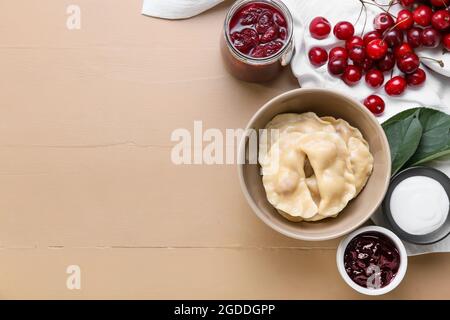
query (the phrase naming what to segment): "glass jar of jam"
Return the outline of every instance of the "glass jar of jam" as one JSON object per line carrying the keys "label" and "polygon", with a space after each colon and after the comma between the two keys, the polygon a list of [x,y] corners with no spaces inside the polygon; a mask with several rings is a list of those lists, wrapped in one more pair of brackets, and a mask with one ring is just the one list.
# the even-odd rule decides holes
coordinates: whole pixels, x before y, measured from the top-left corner
{"label": "glass jar of jam", "polygon": [[279,74],[283,67],[289,64],[292,57],[294,48],[293,41],[293,19],[287,7],[280,0],[238,0],[232,6],[228,12],[225,20],[223,34],[221,38],[221,50],[225,65],[231,74],[241,80],[252,82],[264,82],[274,78]]}

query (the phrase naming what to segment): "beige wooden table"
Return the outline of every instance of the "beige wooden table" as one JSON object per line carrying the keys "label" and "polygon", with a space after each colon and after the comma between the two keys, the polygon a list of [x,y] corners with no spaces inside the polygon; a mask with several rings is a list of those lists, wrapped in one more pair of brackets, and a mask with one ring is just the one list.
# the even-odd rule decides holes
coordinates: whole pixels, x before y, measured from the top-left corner
{"label": "beige wooden table", "polygon": [[[265,85],[245,84],[231,78],[222,66],[218,48],[218,40],[227,4],[188,21],[164,21],[140,15],[141,0],[5,0],[0,4],[0,298],[296,298],[362,298],[343,283],[335,266],[335,251],[338,241],[312,243],[296,241],[277,234],[256,218],[241,195],[235,166],[174,166],[170,160],[170,133],[177,128],[193,128],[193,120],[202,120],[206,128],[242,128],[254,112],[268,99],[297,85],[289,71],[276,81]],[[430,255],[410,259],[408,274],[401,286],[386,298],[450,298],[450,255]],[[81,269],[81,290],[69,290],[66,285],[66,267],[77,264]],[[66,7],[75,3],[81,10],[81,30],[68,30]]]}

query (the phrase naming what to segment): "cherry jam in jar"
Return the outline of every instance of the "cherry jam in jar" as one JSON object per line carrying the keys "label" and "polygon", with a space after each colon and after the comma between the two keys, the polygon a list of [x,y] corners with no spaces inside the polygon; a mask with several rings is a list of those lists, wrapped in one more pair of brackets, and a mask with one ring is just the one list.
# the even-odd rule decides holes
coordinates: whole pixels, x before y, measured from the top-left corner
{"label": "cherry jam in jar", "polygon": [[390,284],[398,272],[400,264],[400,254],[396,245],[392,240],[380,232],[370,231],[358,235],[349,242],[344,254],[344,265],[346,272],[355,283],[365,288],[373,287],[378,288],[382,288]]}
{"label": "cherry jam in jar", "polygon": [[230,73],[239,79],[252,82],[263,82],[273,79],[279,74],[283,67],[289,64],[293,53],[293,38],[292,34],[293,24],[292,17],[287,7],[279,0],[240,0],[235,2],[228,12],[225,20],[223,36],[221,42],[221,49],[225,64]]}

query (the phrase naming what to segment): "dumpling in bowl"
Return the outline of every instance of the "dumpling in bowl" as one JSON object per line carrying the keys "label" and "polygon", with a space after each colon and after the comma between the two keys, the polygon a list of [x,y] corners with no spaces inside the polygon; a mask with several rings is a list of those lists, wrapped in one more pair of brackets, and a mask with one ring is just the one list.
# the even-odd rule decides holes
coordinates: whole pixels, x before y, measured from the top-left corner
{"label": "dumpling in bowl", "polygon": [[322,119],[312,112],[308,112],[303,114],[289,113],[281,114],[276,116],[266,125],[265,130],[260,136],[259,151],[259,161],[262,162],[272,146],[277,140],[282,133],[287,132],[310,133],[319,131],[330,132],[335,132],[335,128],[330,122],[322,120]]}
{"label": "dumpling in bowl", "polygon": [[298,140],[303,136],[298,133],[284,133],[272,147],[266,156],[267,160],[262,163],[263,183],[266,193],[268,201],[288,219],[292,221],[301,221],[306,218],[312,218],[318,211],[318,207],[314,201],[306,183],[304,168],[306,156],[304,152],[300,150]]}
{"label": "dumpling in bowl", "polygon": [[[321,198],[320,199],[320,194],[317,183],[317,180],[314,174],[308,176],[307,171],[310,170],[313,172],[311,167],[308,160],[307,162],[306,160],[305,167],[305,173],[306,179],[305,177],[306,184],[313,200],[317,207],[319,206]],[[313,217],[309,218],[303,218],[305,219],[296,218],[294,221],[290,215],[285,212],[281,210],[277,209],[278,212],[284,217],[289,220],[297,222],[304,221],[312,222],[314,221],[318,221],[324,219],[326,218],[318,213],[316,213]]]}
{"label": "dumpling in bowl", "polygon": [[355,176],[356,195],[362,190],[371,174],[373,169],[373,157],[370,152],[368,143],[363,137],[361,133],[358,129],[353,127],[346,121],[342,119],[336,119],[332,117],[322,117],[323,120],[329,122],[333,125],[337,132],[343,139],[347,145],[350,155],[350,159],[352,170]]}
{"label": "dumpling in bowl", "polygon": [[331,217],[336,217],[347,205],[349,201],[356,197],[365,185],[373,169],[373,157],[370,152],[368,144],[358,129],[353,127],[343,120],[330,117],[319,117],[314,113],[308,112],[301,114],[286,113],[277,116],[265,126],[266,131],[260,135],[259,161],[262,169],[263,183],[268,200],[283,217],[292,221],[317,221]]}
{"label": "dumpling in bowl", "polygon": [[349,158],[349,152],[342,138],[337,133],[321,132],[314,132],[316,133],[303,134],[299,140],[300,148],[307,156],[314,171],[320,196],[320,202],[318,212],[321,216],[326,217],[334,216],[344,209],[347,204],[356,195],[355,180]]}
{"label": "dumpling in bowl", "polygon": [[[342,138],[335,133],[321,132],[307,133],[303,134],[296,132],[284,132],[270,150],[263,168],[263,184],[267,195],[268,201],[286,217],[290,220],[295,221],[310,219],[318,220],[322,218],[334,216],[340,212],[355,195],[354,177],[350,166],[348,150]],[[306,157],[308,157],[311,166],[314,171],[314,179],[309,179],[310,187],[308,185],[304,170]],[[278,163],[276,169],[266,166],[270,163]]]}

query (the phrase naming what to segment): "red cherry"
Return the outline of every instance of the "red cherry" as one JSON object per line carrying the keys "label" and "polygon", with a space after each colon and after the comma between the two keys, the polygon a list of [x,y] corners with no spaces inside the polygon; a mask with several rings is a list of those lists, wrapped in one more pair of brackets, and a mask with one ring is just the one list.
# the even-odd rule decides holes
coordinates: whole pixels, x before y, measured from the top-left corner
{"label": "red cherry", "polygon": [[410,74],[414,72],[418,69],[420,64],[420,60],[418,56],[414,53],[408,53],[404,55],[404,56],[397,60],[397,66],[400,70],[401,71],[407,74]]}
{"label": "red cherry", "polygon": [[381,34],[389,28],[393,26],[395,22],[394,21],[392,17],[387,13],[383,13],[385,12],[378,14],[374,19],[373,23],[374,27],[375,30],[380,32]]}
{"label": "red cherry", "polygon": [[381,86],[384,82],[384,77],[383,73],[379,70],[375,69],[372,69],[366,73],[365,80],[368,85],[373,88],[377,88]]}
{"label": "red cherry", "polygon": [[278,13],[274,13],[274,14],[273,18],[275,23],[280,26],[282,27],[286,27],[287,26],[285,18],[280,14]]}
{"label": "red cherry", "polygon": [[266,44],[261,44],[254,48],[255,49],[251,52],[251,56],[257,58],[262,58],[269,57],[275,54],[282,48],[284,44],[280,41],[278,40],[276,41],[272,41]]}
{"label": "red cherry", "polygon": [[255,27],[258,33],[263,34],[274,24],[273,19],[273,14],[272,12],[268,10],[263,10],[265,11],[262,11],[258,18],[258,20]]}
{"label": "red cherry", "polygon": [[384,40],[390,48],[400,45],[403,42],[404,36],[403,32],[397,29],[393,29],[391,30],[387,30],[384,35]]}
{"label": "red cherry", "polygon": [[407,40],[408,44],[413,48],[416,48],[421,46],[422,45],[421,41],[421,37],[422,29],[421,29],[417,27],[414,27],[407,31]]}
{"label": "red cherry", "polygon": [[335,26],[333,30],[335,36],[340,40],[347,40],[353,36],[355,31],[354,27],[352,23],[345,21],[341,21],[343,22],[338,22]]}
{"label": "red cherry", "polygon": [[346,49],[342,47],[335,47],[330,50],[329,55],[330,60],[336,58],[342,58],[346,60],[348,59],[348,53]]}
{"label": "red cherry", "polygon": [[346,41],[346,47],[347,51],[351,50],[353,47],[354,46],[364,46],[364,42],[362,38],[357,36],[354,36],[352,37]]}
{"label": "red cherry", "polygon": [[267,56],[271,56],[278,52],[284,45],[284,43],[278,40],[276,41],[272,41],[269,43],[265,45],[266,49],[266,52]]}
{"label": "red cherry", "polygon": [[380,60],[379,60],[377,64],[380,71],[384,72],[392,70],[394,68],[396,61],[396,60],[393,53],[392,52],[388,52],[384,58]]}
{"label": "red cherry", "polygon": [[395,96],[400,95],[405,91],[407,84],[406,80],[401,76],[396,76],[391,79],[385,84],[385,90],[387,94],[391,96]]}
{"label": "red cherry", "polygon": [[359,46],[355,45],[348,51],[349,58],[353,61],[358,63],[363,62],[363,61],[366,56],[366,54],[363,46]]}
{"label": "red cherry", "polygon": [[413,26],[414,22],[413,15],[410,10],[404,9],[398,12],[396,23],[396,27],[401,30],[406,30],[410,29]]}
{"label": "red cherry", "polygon": [[331,25],[328,20],[323,17],[315,17],[311,22],[309,26],[309,30],[311,34],[312,37],[316,39],[324,39],[330,34],[331,30]]}
{"label": "red cherry", "polygon": [[394,55],[397,60],[401,58],[408,53],[413,53],[414,51],[408,43],[404,43],[394,49]]}
{"label": "red cherry", "polygon": [[251,56],[257,58],[263,58],[268,56],[267,51],[264,45],[259,45],[252,51]]}
{"label": "red cherry", "polygon": [[342,76],[343,81],[348,85],[350,86],[354,85],[359,82],[362,76],[362,72],[360,68],[356,66],[352,65],[349,65],[345,70]]}
{"label": "red cherry", "polygon": [[405,7],[407,7],[411,5],[416,1],[414,0],[400,0],[401,5]]}
{"label": "red cherry", "polygon": [[415,23],[421,26],[425,27],[430,25],[433,13],[432,9],[429,6],[425,5],[419,5],[413,12],[413,18]]}
{"label": "red cherry", "polygon": [[279,31],[279,37],[283,40],[285,40],[287,36],[287,29],[283,27],[281,27]]}
{"label": "red cherry", "polygon": [[436,48],[440,43],[440,35],[438,31],[431,27],[427,27],[422,30],[421,37],[421,42],[423,46],[431,48]]}
{"label": "red cherry", "polygon": [[347,62],[347,60],[342,58],[333,58],[335,59],[330,59],[328,62],[328,70],[330,74],[335,75],[339,75],[343,74],[348,65]]}
{"label": "red cherry", "polygon": [[278,37],[279,31],[279,27],[276,25],[272,25],[274,26],[269,27],[266,31],[260,38],[260,42],[265,43],[272,41],[273,41]]}
{"label": "red cherry", "polygon": [[261,8],[257,7],[253,5],[250,5],[249,7],[241,12],[239,16],[240,18],[240,23],[243,25],[252,25],[256,23],[259,15],[262,11]]}
{"label": "red cherry", "polygon": [[366,46],[367,44],[373,40],[377,39],[381,39],[382,36],[381,35],[378,31],[374,30],[374,31],[369,32],[363,36],[364,45]]}
{"label": "red cherry", "polygon": [[309,55],[308,53],[309,59],[311,64],[317,67],[324,65],[327,61],[328,60],[328,56],[327,51],[322,48],[318,47],[314,47],[309,50]]}
{"label": "red cherry", "polygon": [[446,50],[450,51],[450,33],[447,34],[443,36],[442,41],[443,45]]}
{"label": "red cherry", "polygon": [[420,85],[425,82],[426,78],[426,74],[423,69],[419,68],[416,71],[410,74],[406,75],[406,80],[409,86],[416,86]]}
{"label": "red cherry", "polygon": [[435,29],[439,31],[443,31],[450,27],[450,13],[448,10],[444,9],[443,10],[439,10],[434,13],[432,17],[432,25]]}
{"label": "red cherry", "polygon": [[355,61],[355,65],[356,65],[363,69],[362,70],[366,72],[370,70],[373,66],[374,61],[371,59],[367,57],[362,60],[364,61],[356,62]]}
{"label": "red cherry", "polygon": [[437,7],[444,7],[450,5],[450,0],[430,0],[432,6]]}
{"label": "red cherry", "polygon": [[376,40],[372,40],[367,46],[366,49],[366,53],[368,57],[374,60],[379,60],[383,58],[387,53],[388,49],[388,45],[387,44],[384,40],[380,39],[374,39]]}
{"label": "red cherry", "polygon": [[384,112],[385,108],[385,103],[382,98],[377,95],[371,95],[364,100],[364,104],[374,115],[378,116],[382,114]]}
{"label": "red cherry", "polygon": [[231,35],[232,42],[234,47],[241,52],[246,54],[254,47],[258,44],[258,35],[256,31],[252,29],[248,28],[245,28],[239,32],[233,32]]}

